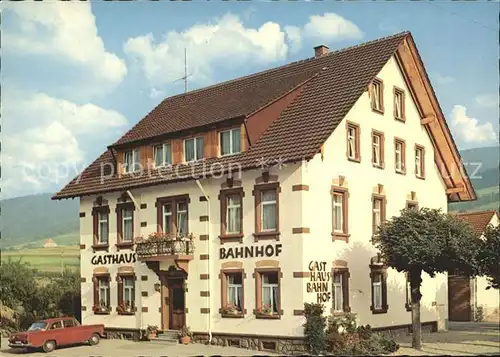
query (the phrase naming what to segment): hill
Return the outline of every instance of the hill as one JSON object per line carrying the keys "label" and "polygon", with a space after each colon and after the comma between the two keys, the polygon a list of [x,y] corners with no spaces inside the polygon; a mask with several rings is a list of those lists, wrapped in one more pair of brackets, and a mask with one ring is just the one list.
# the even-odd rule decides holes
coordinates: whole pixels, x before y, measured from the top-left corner
{"label": "hill", "polygon": [[2,229],[1,233],[0,248],[4,249],[8,247],[13,247],[17,248],[42,246],[45,239],[52,238],[58,245],[77,245],[79,241],[79,200],[71,200],[51,201],[51,194],[39,194],[8,199],[1,201],[1,213],[0,222]]}

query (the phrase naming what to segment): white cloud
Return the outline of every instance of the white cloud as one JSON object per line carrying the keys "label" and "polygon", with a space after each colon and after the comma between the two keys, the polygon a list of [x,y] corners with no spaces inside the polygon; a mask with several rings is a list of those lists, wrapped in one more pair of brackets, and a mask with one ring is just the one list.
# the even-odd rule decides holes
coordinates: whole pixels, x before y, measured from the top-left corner
{"label": "white cloud", "polygon": [[474,99],[475,104],[476,104],[481,107],[492,108],[498,108],[499,106],[499,96],[494,94],[480,94],[482,95],[477,95]]}
{"label": "white cloud", "polygon": [[124,51],[138,63],[153,86],[164,85],[178,79],[184,75],[184,48],[187,48],[188,56],[188,72],[193,74],[192,81],[204,82],[211,78],[213,68],[217,65],[227,67],[236,66],[251,61],[259,63],[267,63],[284,59],[288,51],[288,46],[285,41],[285,34],[277,23],[268,22],[257,28],[246,28],[237,16],[227,14],[212,24],[198,24],[191,27],[182,32],[171,31],[165,34],[162,41],[156,41],[151,33],[146,35],[128,39],[124,45]]}
{"label": "white cloud", "polygon": [[284,29],[288,39],[290,43],[291,50],[292,52],[296,52],[300,49],[302,45],[302,41],[301,30],[299,27],[295,26],[285,26]]}
{"label": "white cloud", "polygon": [[335,41],[349,39],[360,39],[364,36],[359,28],[352,22],[334,13],[326,13],[322,15],[316,15],[310,16],[309,21],[303,28],[303,35],[312,39],[324,41],[325,43],[329,43]]}
{"label": "white cloud", "polygon": [[16,20],[11,22],[15,26],[2,29],[2,48],[11,53],[18,55],[40,55],[63,61],[65,65],[72,65],[84,71],[88,81],[94,81],[97,86],[104,86],[114,87],[122,81],[127,72],[126,63],[115,54],[107,51],[101,38],[98,34],[94,16],[91,11],[90,2],[47,2],[11,3],[6,6],[9,12],[13,12],[16,16]]}
{"label": "white cloud", "polygon": [[77,104],[61,99],[51,97],[44,93],[30,94],[24,92],[20,93],[9,90],[4,93],[3,111],[4,126],[2,124],[3,140],[2,147],[3,161],[2,166],[4,186],[9,196],[14,196],[20,193],[33,193],[43,191],[51,191],[62,186],[78,174],[85,165],[85,153],[82,149],[80,143],[84,137],[106,139],[106,134],[126,125],[127,121],[120,113],[102,108],[93,104]]}
{"label": "white cloud", "polygon": [[449,76],[443,75],[437,72],[433,72],[431,76],[432,80],[439,85],[443,85],[442,86],[450,84],[455,82],[455,80],[453,77]]}
{"label": "white cloud", "polygon": [[164,91],[160,90],[156,88],[152,88],[150,92],[150,98],[154,99],[158,98],[166,96],[165,95]]}
{"label": "white cloud", "polygon": [[479,124],[477,119],[467,115],[467,109],[463,106],[459,105],[455,105],[451,113],[452,126],[457,134],[457,136],[467,143],[482,143],[495,141],[497,138],[495,131],[491,122],[487,122],[482,124]]}

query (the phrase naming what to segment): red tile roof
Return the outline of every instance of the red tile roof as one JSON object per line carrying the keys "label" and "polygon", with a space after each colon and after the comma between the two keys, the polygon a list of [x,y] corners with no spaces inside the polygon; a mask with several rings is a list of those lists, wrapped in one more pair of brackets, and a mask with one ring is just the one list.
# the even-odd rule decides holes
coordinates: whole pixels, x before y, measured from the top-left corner
{"label": "red tile roof", "polygon": [[[217,162],[223,165],[238,162],[243,169],[258,168],[263,159],[270,164],[275,160],[294,162],[311,159],[319,151],[321,146],[332,133],[378,73],[395,52],[398,47],[409,33],[405,32],[327,54],[318,58],[311,58],[183,94],[167,98],[113,145],[120,145],[147,140],[159,135],[178,132],[234,118],[247,116],[300,84],[304,86],[301,93],[281,114],[247,152],[228,157],[206,159],[205,166]],[[52,198],[59,199],[185,180],[182,175],[192,176],[191,166],[181,165],[176,176],[159,176],[156,170],[140,177],[114,175],[101,181],[101,165],[106,163],[108,170],[116,165],[110,148]],[[202,164],[197,162],[194,173],[202,173]]]}
{"label": "red tile roof", "polygon": [[494,210],[487,210],[489,211],[467,212],[461,213],[457,213],[456,216],[470,224],[478,235],[482,235],[488,225],[495,214],[499,213]]}

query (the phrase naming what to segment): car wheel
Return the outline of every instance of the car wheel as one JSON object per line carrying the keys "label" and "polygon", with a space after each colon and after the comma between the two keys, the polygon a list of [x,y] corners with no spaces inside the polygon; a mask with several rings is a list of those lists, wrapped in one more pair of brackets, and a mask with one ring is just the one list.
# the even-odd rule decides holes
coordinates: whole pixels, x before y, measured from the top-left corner
{"label": "car wheel", "polygon": [[100,336],[97,334],[96,333],[92,334],[92,335],[88,341],[91,346],[97,345],[98,344],[100,340]]}
{"label": "car wheel", "polygon": [[45,343],[43,345],[43,351],[47,353],[52,352],[56,347],[56,342],[52,340],[48,340],[50,341],[45,341]]}

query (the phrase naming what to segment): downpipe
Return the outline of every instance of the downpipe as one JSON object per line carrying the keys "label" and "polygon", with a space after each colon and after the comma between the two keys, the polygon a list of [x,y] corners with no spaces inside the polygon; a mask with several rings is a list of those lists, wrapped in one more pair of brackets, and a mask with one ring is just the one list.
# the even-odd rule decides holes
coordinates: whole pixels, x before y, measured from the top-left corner
{"label": "downpipe", "polygon": [[[208,217],[207,226],[208,243],[207,250],[207,255],[210,256],[210,234],[211,224],[210,226],[211,218],[211,208],[210,199],[208,195],[198,179],[197,178],[196,182],[207,202],[207,213]],[[208,343],[211,344],[212,338],[211,315],[209,312],[208,317],[208,331],[209,339]],[[208,270],[208,276],[211,277],[211,268],[210,259],[207,260]],[[208,307],[210,312],[211,304],[211,294],[208,294]],[[208,291],[210,291],[211,280],[210,278],[207,280],[208,284]]]}

